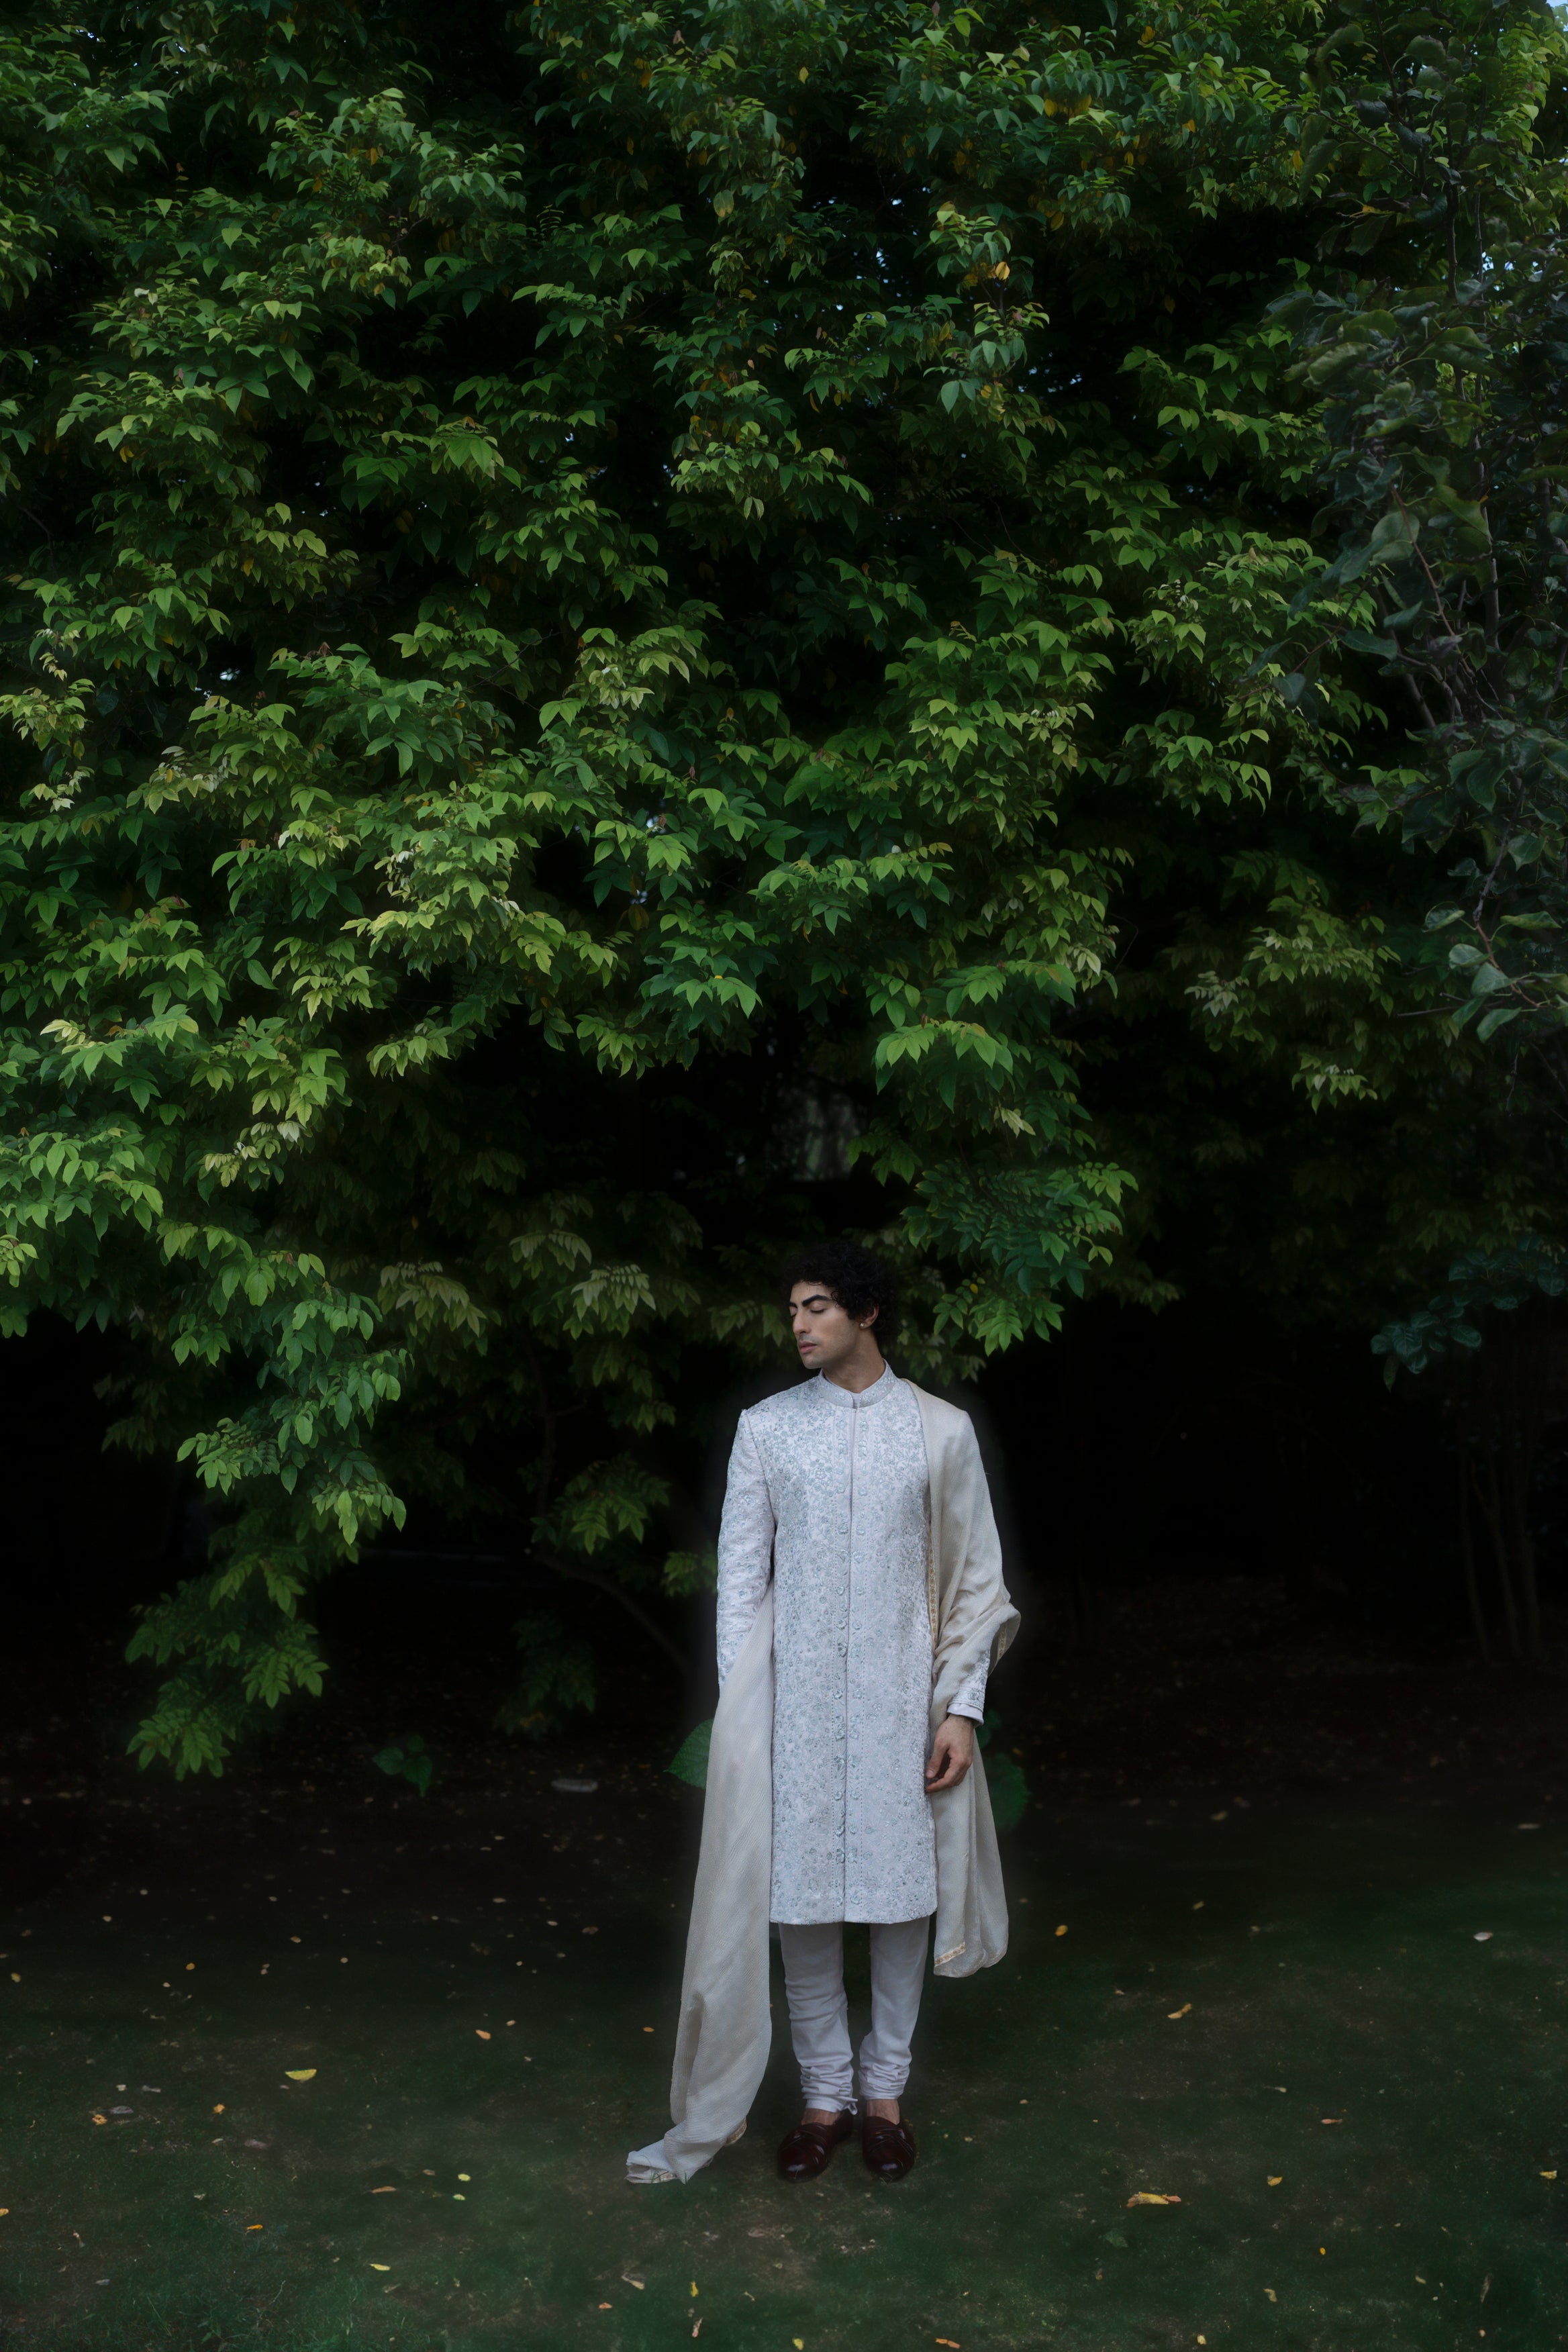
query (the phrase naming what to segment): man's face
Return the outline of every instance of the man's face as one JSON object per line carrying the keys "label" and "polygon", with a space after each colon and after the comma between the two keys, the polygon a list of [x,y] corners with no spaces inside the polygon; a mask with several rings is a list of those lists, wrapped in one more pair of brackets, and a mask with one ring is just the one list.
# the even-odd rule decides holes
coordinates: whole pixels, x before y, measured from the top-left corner
{"label": "man's face", "polygon": [[819,1282],[803,1281],[792,1286],[789,1307],[791,1325],[803,1365],[812,1371],[828,1370],[847,1359],[863,1340],[862,1328]]}

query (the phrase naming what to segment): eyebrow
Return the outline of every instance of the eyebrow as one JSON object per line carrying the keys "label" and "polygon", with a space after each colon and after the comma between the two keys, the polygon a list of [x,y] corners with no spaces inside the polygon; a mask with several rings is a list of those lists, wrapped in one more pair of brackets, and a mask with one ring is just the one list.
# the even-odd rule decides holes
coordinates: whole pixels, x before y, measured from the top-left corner
{"label": "eyebrow", "polygon": [[787,1303],[792,1306],[810,1306],[819,1303],[834,1303],[831,1295],[824,1290],[807,1295],[806,1298],[798,1301],[792,1299]]}

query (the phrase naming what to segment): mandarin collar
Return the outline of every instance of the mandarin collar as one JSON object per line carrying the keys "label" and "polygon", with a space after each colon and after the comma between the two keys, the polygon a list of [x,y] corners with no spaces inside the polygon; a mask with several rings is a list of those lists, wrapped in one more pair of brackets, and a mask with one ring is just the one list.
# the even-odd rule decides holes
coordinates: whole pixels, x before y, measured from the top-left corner
{"label": "mandarin collar", "polygon": [[855,1394],[830,1380],[824,1371],[816,1376],[818,1385],[830,1402],[844,1408],[863,1409],[880,1402],[900,1383],[890,1366],[885,1364],[883,1372],[866,1390]]}

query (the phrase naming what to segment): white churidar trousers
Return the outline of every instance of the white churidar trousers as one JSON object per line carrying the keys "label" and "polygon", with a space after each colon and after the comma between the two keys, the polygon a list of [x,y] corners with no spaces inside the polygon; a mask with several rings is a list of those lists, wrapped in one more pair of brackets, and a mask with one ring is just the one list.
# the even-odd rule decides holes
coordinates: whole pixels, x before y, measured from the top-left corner
{"label": "white churidar trousers", "polygon": [[[806,2106],[839,2111],[853,2105],[852,2057],[843,1971],[843,1921],[809,1925],[778,1925],[794,2043]],[[899,2099],[910,2073],[911,2042],[920,2008],[929,1941],[930,1918],[869,1925],[872,2028],[858,2051],[860,2098]]]}

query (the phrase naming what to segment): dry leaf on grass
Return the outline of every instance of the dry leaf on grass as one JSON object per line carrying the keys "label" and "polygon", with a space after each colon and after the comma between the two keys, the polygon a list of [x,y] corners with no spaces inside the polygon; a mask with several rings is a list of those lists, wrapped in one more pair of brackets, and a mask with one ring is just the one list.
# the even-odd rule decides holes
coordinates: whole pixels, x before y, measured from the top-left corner
{"label": "dry leaf on grass", "polygon": [[492,2036],[489,2031],[483,2029],[475,2029],[476,2037],[489,2041]]}
{"label": "dry leaf on grass", "polygon": [[383,2263],[370,2262],[369,2266],[374,2270],[384,2273],[389,2271],[390,2265]]}
{"label": "dry leaf on grass", "polygon": [[314,2079],[318,2070],[312,2067],[308,2069],[286,2070],[289,2080],[295,2082],[303,2082]]}
{"label": "dry leaf on grass", "polygon": [[380,2194],[397,2193],[396,2186],[392,2185],[375,2187],[370,2193]]}
{"label": "dry leaf on grass", "polygon": [[1178,2010],[1167,2013],[1169,2021],[1174,2021],[1191,2012],[1192,2003],[1188,2002],[1184,2004]]}
{"label": "dry leaf on grass", "polygon": [[1284,2176],[1267,2176],[1268,2185],[1273,2186],[1281,2185]]}
{"label": "dry leaf on grass", "polygon": [[1176,2195],[1140,2190],[1132,2194],[1127,2200],[1128,2207],[1180,2205],[1182,2200]]}

